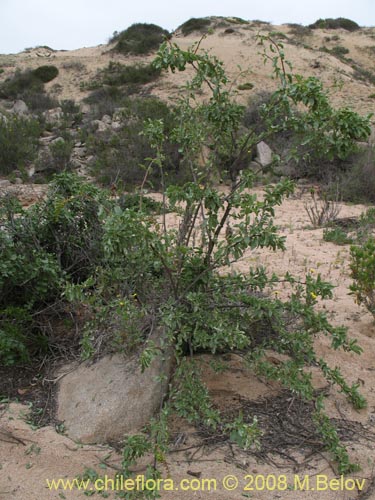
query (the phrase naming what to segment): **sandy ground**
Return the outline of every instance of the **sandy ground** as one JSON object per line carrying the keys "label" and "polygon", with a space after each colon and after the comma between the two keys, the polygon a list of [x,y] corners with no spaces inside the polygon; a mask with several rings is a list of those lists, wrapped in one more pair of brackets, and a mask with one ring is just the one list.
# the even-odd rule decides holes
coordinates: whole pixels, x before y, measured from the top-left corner
{"label": "sandy ground", "polygon": [[[275,253],[263,250],[247,252],[242,260],[234,266],[245,272],[249,267],[264,264],[279,275],[289,271],[301,278],[312,269],[335,285],[334,297],[323,305],[334,324],[348,325],[351,337],[356,338],[364,350],[362,356],[330,351],[326,337],[317,341],[317,351],[323,354],[331,366],[339,366],[349,382],[359,382],[368,402],[367,410],[354,411],[344,397],[332,389],[326,403],[331,417],[344,418],[362,423],[369,432],[375,432],[375,358],[373,354],[375,331],[371,316],[362,308],[357,306],[348,292],[350,281],[348,269],[348,248],[324,242],[321,229],[312,229],[303,205],[310,197],[306,194],[302,195],[297,193],[294,197],[285,201],[276,211],[276,222],[287,241],[287,251]],[[10,407],[3,405],[0,417],[0,498],[6,498],[38,500],[63,498],[62,491],[52,492],[47,489],[45,480],[55,478],[73,478],[89,467],[94,468],[100,474],[113,474],[114,470],[99,464],[104,460],[108,463],[119,465],[120,457],[110,448],[78,445],[51,427],[34,430],[25,421],[27,407],[13,403]],[[219,448],[209,454],[199,451],[190,464],[192,450],[168,455],[163,477],[170,477],[176,484],[183,479],[194,479],[191,473],[197,474],[200,478],[217,479],[217,491],[182,491],[164,492],[162,498],[180,499],[209,498],[228,500],[240,498],[331,499],[359,499],[359,491],[291,491],[241,491],[250,481],[247,475],[275,475],[279,478],[286,474],[289,486],[293,484],[296,471],[280,469],[256,462],[253,458],[238,456],[237,464],[227,463],[228,450]],[[236,358],[232,357],[229,371],[218,376],[209,367],[207,359],[203,359],[206,367],[204,371],[206,382],[216,403],[222,407],[227,407],[230,401],[240,396],[249,399],[277,393],[278,387],[274,384],[266,384],[244,369]],[[356,440],[347,444],[352,460],[359,462],[362,468],[360,472],[349,477],[365,478],[369,487],[374,470],[375,452],[373,442],[359,444]],[[313,487],[317,474],[334,479],[335,475],[328,456],[319,458],[308,468],[299,468],[298,473],[302,480],[305,474],[310,474]],[[173,424],[175,430],[185,435],[183,446],[189,448],[195,441],[192,429],[184,423],[178,421]],[[367,207],[342,204],[339,217],[358,216]],[[222,479],[228,475],[235,475],[239,480],[239,486],[235,491],[227,492],[222,485]],[[65,492],[65,498],[82,498],[83,492]],[[318,387],[322,382],[320,376],[315,376]],[[283,289],[279,289],[280,294],[288,293]],[[171,216],[170,224],[177,221]]]}

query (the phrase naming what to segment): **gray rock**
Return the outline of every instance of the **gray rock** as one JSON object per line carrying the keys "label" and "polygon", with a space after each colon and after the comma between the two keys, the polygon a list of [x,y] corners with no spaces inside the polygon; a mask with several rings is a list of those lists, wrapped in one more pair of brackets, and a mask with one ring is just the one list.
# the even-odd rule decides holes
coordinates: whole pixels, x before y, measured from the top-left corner
{"label": "gray rock", "polygon": [[[86,443],[102,443],[123,438],[126,433],[131,433],[141,429],[160,408],[161,401],[167,390],[173,364],[171,352],[164,357],[159,356],[153,360],[151,366],[141,373],[138,356],[125,357],[119,354],[111,356],[107,355],[94,364],[84,363],[78,366],[68,365],[63,368],[61,373],[68,373],[60,379],[57,400],[57,419],[63,421],[68,435],[73,439]],[[165,379],[159,380],[158,377],[165,374]]]}
{"label": "gray rock", "polygon": [[108,115],[103,115],[102,119],[100,120],[104,123],[108,125],[110,125],[112,121],[112,118]]}
{"label": "gray rock", "polygon": [[19,185],[23,184],[23,180],[21,178],[17,177],[14,179],[14,184]]}
{"label": "gray rock", "polygon": [[41,172],[45,170],[48,170],[53,162],[53,158],[50,150],[48,146],[40,149],[35,163],[34,166],[34,173],[39,172]]}
{"label": "gray rock", "polygon": [[11,185],[11,182],[9,180],[5,179],[1,179],[0,182],[0,189],[3,188],[5,188]]}
{"label": "gray rock", "polygon": [[24,101],[20,100],[16,100],[13,106],[10,111],[18,115],[22,115],[27,114],[29,110],[28,107]]}
{"label": "gray rock", "polygon": [[71,168],[76,169],[77,169],[81,168],[84,164],[84,162],[83,162],[77,158],[73,158],[70,160],[70,164]]}
{"label": "gray rock", "polygon": [[72,156],[79,157],[77,158],[81,158],[85,157],[86,153],[86,148],[84,147],[74,147],[72,151]]}
{"label": "gray rock", "polygon": [[121,123],[117,121],[113,121],[111,125],[111,128],[115,131],[119,130],[120,128],[121,130],[122,125]]}
{"label": "gray rock", "polygon": [[107,124],[100,120],[94,120],[91,122],[97,126],[97,131],[102,132],[106,131],[109,128]]}
{"label": "gray rock", "polygon": [[84,114],[89,114],[91,112],[91,108],[89,104],[82,103],[84,104],[80,104],[80,111]]}
{"label": "gray rock", "polygon": [[58,108],[51,109],[44,112],[43,111],[43,115],[46,120],[46,122],[50,124],[53,123],[61,121],[63,118],[64,114],[61,107],[56,107]]}
{"label": "gray rock", "polygon": [[265,166],[269,165],[272,161],[272,151],[270,147],[263,141],[262,141],[256,145],[256,160],[261,166]]}

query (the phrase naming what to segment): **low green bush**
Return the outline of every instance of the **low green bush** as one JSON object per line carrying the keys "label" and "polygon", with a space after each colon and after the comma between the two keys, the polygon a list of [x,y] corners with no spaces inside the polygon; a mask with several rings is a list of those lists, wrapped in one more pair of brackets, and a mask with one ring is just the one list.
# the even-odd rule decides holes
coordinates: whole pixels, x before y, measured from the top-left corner
{"label": "low green bush", "polygon": [[288,25],[287,25],[290,29],[289,34],[292,35],[297,38],[301,38],[308,37],[312,36],[313,32],[312,31],[309,27],[294,23],[288,23]]}
{"label": "low green bush", "polygon": [[[29,70],[23,71],[17,70],[13,76],[5,80],[0,86],[0,97],[6,99],[22,99],[33,112],[39,113],[57,106],[59,102],[45,93],[44,84],[43,82],[35,71]],[[55,68],[49,66],[45,66],[49,68]]]}
{"label": "low green bush", "polygon": [[367,82],[373,85],[375,85],[375,72],[359,65],[354,63],[351,64],[354,70],[353,77],[359,80]]}
{"label": "low green bush", "polygon": [[330,53],[337,56],[341,56],[345,55],[349,53],[349,49],[348,49],[345,47],[338,45],[339,46],[334,46],[331,50],[330,48]]}
{"label": "low green bush", "polygon": [[160,69],[156,69],[152,64],[142,64],[126,65],[116,62],[111,61],[105,69],[101,71],[102,82],[107,85],[115,86],[132,84],[137,85],[149,83],[160,77],[161,71]]}
{"label": "low green bush", "polygon": [[140,23],[136,23],[120,33],[115,33],[110,40],[110,43],[115,43],[114,51],[125,54],[144,55],[156,50],[165,38],[171,37],[168,31],[154,24]]}
{"label": "low green bush", "polygon": [[[173,126],[173,113],[164,102],[156,98],[126,98],[122,97],[121,104],[123,108],[121,115],[122,127],[115,132],[111,131],[90,134],[87,140],[88,153],[95,157],[92,171],[101,184],[108,185],[119,183],[124,184],[126,190],[130,190],[140,185],[146,173],[145,158],[150,157],[152,150],[146,137],[142,133],[144,122],[150,119],[163,119],[167,131]],[[180,168],[178,148],[170,143],[166,149],[166,167],[168,182],[176,181],[183,173]],[[155,189],[160,185],[160,172],[154,166],[148,177],[147,187]]]}
{"label": "low green bush", "polygon": [[56,66],[50,65],[45,65],[39,67],[32,71],[33,75],[43,83],[47,83],[51,81],[57,77],[59,73],[58,69]]}
{"label": "low green bush", "polygon": [[145,213],[152,214],[161,213],[162,209],[162,203],[151,198],[146,196],[142,196],[138,193],[127,193],[122,195],[119,199],[119,205],[123,210],[130,209],[137,211],[141,211]]}
{"label": "low green bush", "polygon": [[319,19],[308,27],[314,29],[344,29],[348,31],[355,31],[361,28],[356,22],[349,19],[339,17],[341,18],[332,19],[334,18]]}
{"label": "low green bush", "polygon": [[37,93],[43,92],[44,87],[42,81],[38,78],[35,75],[32,70],[27,70],[23,71],[17,70],[13,76],[6,79],[0,86],[0,97],[6,99],[13,99],[22,98],[25,93]]}
{"label": "low green bush", "polygon": [[339,245],[344,245],[351,244],[353,243],[353,239],[349,237],[347,233],[342,229],[338,227],[334,228],[325,228],[323,232],[323,240],[327,242],[331,242],[336,244]]}
{"label": "low green bush", "polygon": [[[62,292],[67,283],[79,283],[88,278],[102,260],[103,250],[101,242],[103,231],[100,219],[100,209],[105,203],[105,195],[99,189],[71,174],[61,174],[50,184],[48,196],[45,200],[25,211],[14,198],[6,197],[0,200],[0,221],[2,229],[0,235],[0,362],[8,364],[23,362],[42,347],[48,348],[49,341],[47,331],[53,336],[49,326],[54,309],[58,316],[61,312]],[[47,318],[43,321],[44,310],[48,311]]]}
{"label": "low green bush", "polygon": [[242,18],[238,17],[226,17],[225,20],[226,21],[232,24],[246,25],[250,24],[248,23],[250,22]]}
{"label": "low green bush", "polygon": [[207,32],[211,24],[211,20],[208,18],[192,18],[187,21],[181,25],[177,28],[181,31],[184,36],[187,36],[195,32],[203,33]]}
{"label": "low green bush", "polygon": [[363,304],[373,316],[375,320],[375,240],[372,236],[363,244],[359,246],[351,246],[351,260],[350,262],[351,276],[354,281],[350,288],[351,292],[355,297],[358,304]]}
{"label": "low green bush", "polygon": [[355,203],[375,203],[375,174],[374,170],[375,154],[375,145],[362,149],[357,153],[350,156],[348,160],[342,165],[341,170],[337,172],[335,183],[338,184],[338,188],[343,201]]}
{"label": "low green bush", "polygon": [[10,115],[5,118],[0,118],[0,173],[3,175],[9,175],[14,169],[22,170],[33,161],[36,155],[38,147],[38,140],[42,130],[40,123],[36,120],[31,118],[25,118],[15,115]]}
{"label": "low green bush", "polygon": [[238,85],[238,90],[250,90],[254,88],[254,84],[250,82],[246,82],[246,83]]}
{"label": "low green bush", "polygon": [[46,148],[40,150],[37,158],[35,162],[35,168],[36,172],[33,176],[33,181],[40,183],[47,183],[52,180],[54,175],[71,169],[71,157],[74,143],[71,134],[65,129],[66,125],[63,123],[60,130],[61,135],[50,143]]}

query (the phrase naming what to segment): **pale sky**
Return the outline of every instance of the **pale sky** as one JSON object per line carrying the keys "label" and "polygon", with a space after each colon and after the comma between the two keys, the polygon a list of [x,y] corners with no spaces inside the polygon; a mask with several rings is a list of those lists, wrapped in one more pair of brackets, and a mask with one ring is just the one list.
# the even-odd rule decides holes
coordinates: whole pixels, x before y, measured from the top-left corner
{"label": "pale sky", "polygon": [[47,45],[54,49],[71,49],[92,46],[105,43],[115,30],[121,31],[136,22],[155,23],[171,31],[191,17],[203,17],[212,15],[241,17],[248,20],[260,19],[277,24],[290,22],[308,24],[320,18],[333,17],[345,17],[353,20],[362,26],[375,26],[375,0],[220,0],[185,0],[181,2],[176,0],[9,0],[0,0],[0,53],[16,53],[28,47]]}

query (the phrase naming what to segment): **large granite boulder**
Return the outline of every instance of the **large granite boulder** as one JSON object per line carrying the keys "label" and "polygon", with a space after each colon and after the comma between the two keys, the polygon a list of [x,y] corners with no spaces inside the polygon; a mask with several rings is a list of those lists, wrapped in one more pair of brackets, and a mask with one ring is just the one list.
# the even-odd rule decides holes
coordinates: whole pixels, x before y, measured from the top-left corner
{"label": "large granite boulder", "polygon": [[81,364],[65,366],[60,373],[67,373],[60,379],[57,399],[57,418],[64,423],[68,436],[83,443],[104,443],[109,441],[122,439],[125,434],[139,431],[160,409],[162,401],[166,394],[173,366],[173,354],[170,350],[168,354],[160,355],[154,359],[150,366],[142,373],[137,355],[127,357],[121,354],[107,355],[94,363],[85,362]]}

